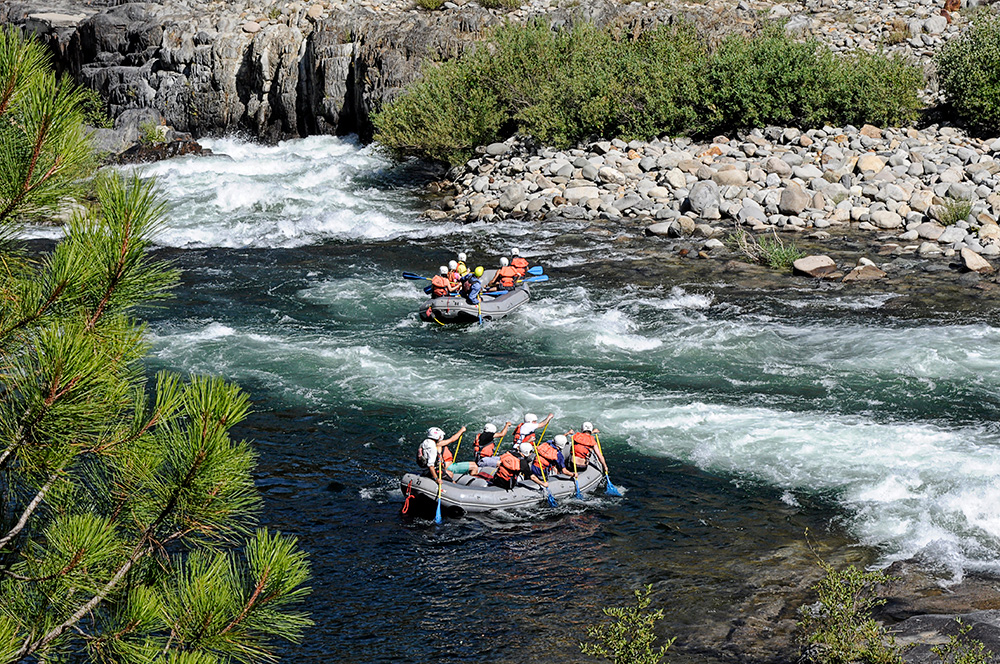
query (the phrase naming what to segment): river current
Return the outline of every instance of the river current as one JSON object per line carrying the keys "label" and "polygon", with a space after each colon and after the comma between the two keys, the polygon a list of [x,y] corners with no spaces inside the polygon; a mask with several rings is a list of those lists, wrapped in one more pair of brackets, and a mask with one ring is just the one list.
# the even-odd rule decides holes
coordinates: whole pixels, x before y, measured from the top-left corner
{"label": "river current", "polygon": [[[954,582],[970,571],[1000,572],[1000,352],[1000,329],[988,323],[892,316],[880,309],[889,297],[858,288],[831,295],[794,291],[735,295],[722,284],[691,282],[639,287],[597,278],[586,270],[589,261],[632,261],[610,237],[581,235],[557,222],[456,225],[421,219],[420,185],[427,177],[418,164],[399,164],[346,138],[317,137],[266,147],[231,139],[206,141],[218,156],[169,160],[143,169],[158,179],[170,208],[158,251],[185,271],[176,298],[149,314],[153,369],[216,374],[240,383],[252,396],[256,410],[237,434],[256,441],[265,522],[297,536],[311,555],[314,575],[307,608],[317,624],[301,646],[284,648],[286,662],[579,662],[576,643],[604,605],[625,603],[634,589],[650,583],[666,615],[661,634],[679,636],[680,657],[704,662],[712,656],[683,651],[686,634],[729,622],[756,568],[774,563],[785,547],[802,547],[806,528],[819,540],[857,548],[859,558],[880,565],[914,557]],[[446,520],[444,524],[400,517],[399,476],[414,468],[414,450],[429,426],[476,431],[486,422],[518,421],[525,411],[556,414],[552,431],[595,422],[623,499],[596,496],[532,513]],[[401,271],[429,274],[461,250],[488,267],[512,245],[552,276],[514,316],[482,327],[443,328],[416,320],[423,282],[403,281]]]}

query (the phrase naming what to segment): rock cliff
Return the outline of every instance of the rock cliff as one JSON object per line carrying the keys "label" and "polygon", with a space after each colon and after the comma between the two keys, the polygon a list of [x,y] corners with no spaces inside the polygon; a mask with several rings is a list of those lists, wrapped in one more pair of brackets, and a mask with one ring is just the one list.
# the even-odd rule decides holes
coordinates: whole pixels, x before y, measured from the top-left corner
{"label": "rock cliff", "polygon": [[[39,35],[51,46],[59,67],[108,100],[110,115],[115,118],[128,109],[157,109],[169,126],[196,135],[241,132],[267,140],[320,133],[370,133],[370,114],[417,77],[423,63],[448,59],[475,45],[486,29],[509,16],[468,3],[458,11],[421,11],[410,6],[374,5],[365,0],[333,6],[292,2],[260,7],[217,1],[196,7],[177,0],[160,3],[132,3],[100,8],[91,2],[44,2],[0,4],[0,21],[21,25]],[[619,20],[638,29],[671,18],[670,11],[651,12],[645,6],[600,2],[583,7],[555,8],[545,14],[554,23],[564,23],[582,15],[599,22]]]}

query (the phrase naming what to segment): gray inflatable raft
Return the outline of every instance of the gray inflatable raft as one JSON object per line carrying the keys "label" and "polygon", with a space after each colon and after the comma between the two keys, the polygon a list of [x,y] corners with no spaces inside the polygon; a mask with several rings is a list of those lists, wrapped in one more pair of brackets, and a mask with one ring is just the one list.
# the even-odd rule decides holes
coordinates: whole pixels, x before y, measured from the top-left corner
{"label": "gray inflatable raft", "polygon": [[[530,295],[527,284],[522,284],[497,296],[483,290],[482,302],[478,305],[469,303],[464,297],[454,296],[432,298],[424,302],[418,312],[421,319],[428,322],[435,321],[442,324],[451,323],[465,323],[495,320],[503,317],[518,307],[529,301]],[[496,270],[487,270],[481,279],[484,286],[493,278]]]}
{"label": "gray inflatable raft", "polygon": [[[501,509],[533,507],[547,504],[547,498],[543,488],[529,480],[519,479],[518,484],[510,491],[492,485],[482,478],[464,474],[455,476],[455,482],[445,481],[442,486],[441,499],[442,509],[449,514],[478,513]],[[405,497],[409,492],[422,503],[423,511],[436,508],[438,485],[431,477],[414,473],[407,473],[402,478],[400,487]],[[600,486],[604,478],[604,473],[595,457],[585,470],[578,475],[580,493],[592,492]],[[573,478],[567,476],[551,475],[547,477],[550,492],[556,500],[572,498],[575,494]]]}

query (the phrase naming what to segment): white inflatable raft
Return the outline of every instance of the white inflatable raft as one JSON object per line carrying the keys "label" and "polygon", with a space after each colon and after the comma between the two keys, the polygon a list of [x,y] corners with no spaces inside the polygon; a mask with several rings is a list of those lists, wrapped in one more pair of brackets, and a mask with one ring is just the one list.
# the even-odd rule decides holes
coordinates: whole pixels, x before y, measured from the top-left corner
{"label": "white inflatable raft", "polygon": [[[463,474],[455,476],[455,482],[445,481],[442,486],[441,499],[442,510],[451,515],[484,512],[499,509],[522,508],[548,504],[544,489],[532,481],[521,478],[516,486],[510,491],[494,486],[481,477]],[[410,494],[419,502],[421,512],[425,513],[428,507],[433,511],[436,507],[438,484],[428,476],[415,473],[407,473],[402,478],[400,487],[405,497]],[[595,457],[578,478],[580,493],[590,493],[600,487],[604,478],[604,473]],[[556,501],[574,497],[576,492],[573,479],[567,476],[548,475],[549,489]]]}

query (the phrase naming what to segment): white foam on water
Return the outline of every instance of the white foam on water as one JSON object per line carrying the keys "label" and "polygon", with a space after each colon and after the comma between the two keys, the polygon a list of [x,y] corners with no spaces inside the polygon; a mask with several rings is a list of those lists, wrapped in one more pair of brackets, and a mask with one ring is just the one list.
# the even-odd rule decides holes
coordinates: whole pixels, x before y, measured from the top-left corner
{"label": "white foam on water", "polygon": [[162,245],[177,247],[296,247],[332,241],[381,241],[404,237],[430,237],[454,232],[458,225],[429,222],[418,217],[420,203],[408,188],[379,188],[366,184],[366,180],[392,167],[392,162],[372,147],[361,147],[355,140],[328,136],[315,136],[266,146],[231,138],[203,140],[203,144],[214,151],[216,156],[175,158],[145,166],[140,171],[154,177],[169,197],[168,222],[156,240]]}

